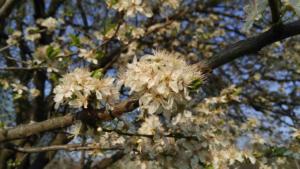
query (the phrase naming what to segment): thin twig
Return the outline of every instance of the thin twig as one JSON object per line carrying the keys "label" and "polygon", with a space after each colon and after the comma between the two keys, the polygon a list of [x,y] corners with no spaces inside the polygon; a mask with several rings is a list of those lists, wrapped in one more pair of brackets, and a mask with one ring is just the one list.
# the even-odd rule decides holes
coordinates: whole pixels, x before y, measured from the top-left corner
{"label": "thin twig", "polygon": [[[134,133],[130,133],[124,132],[120,130],[112,129],[104,129],[106,128],[102,129],[102,131],[107,132],[114,132],[120,135],[133,136],[143,137],[152,138],[156,136],[152,134],[148,134]],[[172,133],[168,134],[162,135],[162,137],[166,137],[181,138],[196,140],[200,140],[195,136],[187,136],[181,133]]]}
{"label": "thin twig", "polygon": [[0,49],[0,52],[5,51],[7,49],[8,49],[13,46],[17,44],[10,44],[6,46],[5,46]]}
{"label": "thin twig", "polygon": [[43,69],[47,69],[47,67],[0,67],[0,72],[1,70],[6,71],[22,71],[26,70],[27,71],[36,70]]}

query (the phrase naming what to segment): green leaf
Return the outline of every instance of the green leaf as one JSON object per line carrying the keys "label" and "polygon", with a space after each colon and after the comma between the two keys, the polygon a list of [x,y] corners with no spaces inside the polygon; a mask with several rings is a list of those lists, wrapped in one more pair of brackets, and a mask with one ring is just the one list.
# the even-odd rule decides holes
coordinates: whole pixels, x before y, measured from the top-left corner
{"label": "green leaf", "polygon": [[213,165],[211,164],[209,165],[207,165],[203,168],[206,169],[214,169]]}
{"label": "green leaf", "polygon": [[10,27],[9,27],[7,31],[8,31],[9,34],[14,34],[12,33],[16,30],[14,29]]}
{"label": "green leaf", "polygon": [[96,51],[96,59],[98,59],[98,60],[103,58],[105,54],[103,51]]}
{"label": "green leaf", "polygon": [[203,83],[204,82],[200,79],[196,79],[194,80],[193,80],[189,86],[188,85],[189,90],[194,91],[199,89],[199,88]]}
{"label": "green leaf", "polygon": [[288,149],[284,147],[276,147],[272,149],[272,154],[275,156],[284,156],[284,154],[287,150],[288,152]]}
{"label": "green leaf", "polygon": [[266,151],[266,154],[268,154],[272,156],[278,157],[279,155],[279,157],[284,156],[285,156],[285,153],[289,150],[285,147],[272,147]]}
{"label": "green leaf", "polygon": [[103,69],[99,68],[101,69],[98,69],[92,72],[91,76],[94,78],[101,79],[103,76],[103,71],[102,73]]}
{"label": "green leaf", "polygon": [[0,128],[4,129],[3,128],[5,127],[5,123],[4,122],[0,122]]}
{"label": "green leaf", "polygon": [[114,23],[112,19],[106,19],[104,25],[105,25],[102,33],[104,34],[102,35],[105,35],[111,30],[115,28],[116,28],[117,24],[115,22]]}
{"label": "green leaf", "polygon": [[54,48],[53,46],[49,46],[46,50],[46,54],[48,58],[52,60],[56,58],[59,54],[60,53],[60,49],[58,48]]}
{"label": "green leaf", "polygon": [[17,93],[16,92],[13,96],[13,99],[16,100],[22,98],[22,95]]}
{"label": "green leaf", "polygon": [[69,36],[71,39],[71,45],[74,46],[80,47],[81,46],[80,39],[80,38],[73,34],[70,34]]}
{"label": "green leaf", "polygon": [[73,10],[72,10],[69,8],[67,8],[64,13],[65,16],[72,17],[74,14]]}
{"label": "green leaf", "polygon": [[107,3],[110,7],[118,3],[118,0],[104,0],[106,1],[106,5]]}

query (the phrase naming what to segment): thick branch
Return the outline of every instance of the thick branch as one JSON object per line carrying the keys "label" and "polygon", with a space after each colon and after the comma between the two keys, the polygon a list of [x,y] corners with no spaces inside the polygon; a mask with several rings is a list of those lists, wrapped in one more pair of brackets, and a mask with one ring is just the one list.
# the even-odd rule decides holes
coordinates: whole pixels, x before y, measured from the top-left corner
{"label": "thick branch", "polygon": [[14,139],[18,139],[34,135],[42,132],[49,131],[54,129],[63,128],[69,126],[74,123],[75,119],[75,117],[74,116],[69,114],[70,115],[65,115],[67,116],[53,118],[42,122],[33,123],[24,125],[20,125],[14,128],[10,129],[4,129],[0,130],[0,142],[14,140]]}
{"label": "thick branch", "polygon": [[[0,143],[6,141],[15,140],[13,139],[18,139],[30,136],[55,129],[67,127],[73,124],[78,119],[75,114],[69,114],[62,117],[58,117],[43,121],[24,125],[20,125],[14,128],[10,129],[4,129],[0,130]],[[81,112],[78,116],[80,120],[90,121],[95,120],[110,120],[121,115],[126,112],[131,111],[137,107],[137,100],[135,99],[130,99],[128,100],[123,102],[115,106],[111,112],[104,112],[102,111],[97,113],[92,111],[92,114],[95,113],[94,115],[90,115],[91,113],[86,110]]]}
{"label": "thick branch", "polygon": [[275,42],[279,41],[284,39],[295,35],[300,34],[300,20],[284,25],[281,26],[280,29],[277,27],[273,27],[269,30],[256,36],[240,41],[228,46],[225,50],[220,51],[217,55],[211,58],[208,62],[208,66],[212,69],[214,69],[232,61],[240,57],[248,54],[252,54],[257,52],[264,47]]}

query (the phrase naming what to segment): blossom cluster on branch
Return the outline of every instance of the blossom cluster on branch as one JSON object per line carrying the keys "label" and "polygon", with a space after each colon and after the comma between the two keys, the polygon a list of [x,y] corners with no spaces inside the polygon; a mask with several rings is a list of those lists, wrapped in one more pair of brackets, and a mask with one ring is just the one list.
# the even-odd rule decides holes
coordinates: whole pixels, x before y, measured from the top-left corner
{"label": "blossom cluster on branch", "polygon": [[78,68],[72,72],[64,75],[60,80],[60,84],[55,87],[53,91],[55,95],[54,100],[56,104],[55,107],[58,108],[62,104],[67,103],[70,107],[75,108],[88,108],[89,96],[94,94],[98,100],[105,104],[112,104],[116,102],[119,98],[119,92],[117,88],[114,83],[114,79],[110,77],[104,78],[99,80],[99,79],[92,77],[92,72],[90,72],[86,69]]}
{"label": "blossom cluster on branch", "polygon": [[157,7],[160,4],[162,4],[166,6],[170,6],[173,8],[177,8],[179,5],[180,1],[178,0],[151,0],[147,1],[139,0],[121,0],[116,2],[111,0],[107,1],[107,4],[113,8],[119,11],[125,11],[126,16],[127,16],[131,17],[136,15],[138,13],[145,15],[147,17],[152,17],[153,15],[153,8]]}
{"label": "blossom cluster on branch", "polygon": [[136,57],[132,63],[127,65],[127,71],[121,76],[125,86],[130,87],[131,92],[137,93],[140,97],[139,102],[142,110],[147,110],[148,114],[153,114],[157,112],[162,112],[162,111],[171,113],[176,109],[178,104],[184,104],[184,102],[190,100],[191,98],[189,95],[189,88],[191,84],[195,81],[199,80],[200,82],[203,81],[203,75],[198,64],[193,65],[189,65],[186,61],[173,53],[169,53],[165,51],[155,51],[153,55],[146,55],[142,57],[138,62]]}
{"label": "blossom cluster on branch", "polygon": [[[163,111],[167,113],[175,112],[179,104],[183,104],[190,99],[189,92],[194,82],[200,84],[203,82],[204,76],[201,71],[201,66],[198,64],[190,65],[183,59],[173,53],[169,53],[165,51],[155,51],[153,55],[144,55],[138,62],[136,57],[132,63],[127,65],[127,70],[120,77],[125,86],[130,88],[131,93],[134,93],[140,96],[139,102],[142,110],[146,110],[150,114]],[[110,103],[115,100],[118,100],[119,93],[118,89],[114,85],[114,79],[110,78],[104,78],[100,80],[92,77],[90,72],[88,70],[77,68],[72,72],[63,76],[60,80],[61,83],[54,88],[56,107],[67,102],[72,108],[87,108],[88,104],[88,97],[93,93],[95,93],[97,99]]]}

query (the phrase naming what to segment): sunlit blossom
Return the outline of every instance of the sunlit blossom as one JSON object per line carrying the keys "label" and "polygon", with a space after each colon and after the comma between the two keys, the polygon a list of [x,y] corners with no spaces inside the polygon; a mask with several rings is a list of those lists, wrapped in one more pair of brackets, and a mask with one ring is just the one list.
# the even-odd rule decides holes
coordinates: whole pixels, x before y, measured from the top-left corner
{"label": "sunlit blossom", "polygon": [[25,29],[26,34],[25,35],[25,39],[31,41],[36,41],[40,39],[41,37],[40,30],[36,27],[32,26],[34,27],[27,27],[26,31]]}
{"label": "sunlit blossom", "polygon": [[159,132],[163,131],[162,125],[158,117],[156,116],[151,116],[147,118],[146,118],[144,122],[143,122],[141,127],[140,127],[138,131],[140,132],[138,133],[145,134],[156,134],[154,133],[161,131]]}
{"label": "sunlit blossom", "polygon": [[97,99],[101,101],[106,102],[109,104],[114,103],[119,97],[119,93],[117,89],[114,84],[114,79],[109,77],[108,78],[98,79],[91,77],[91,73],[86,69],[77,68],[72,72],[65,75],[60,80],[60,84],[55,87],[54,90],[55,95],[54,100],[56,104],[55,108],[58,108],[60,104],[68,103],[71,107],[76,108],[87,108],[88,104],[88,99],[90,95],[95,94]]}
{"label": "sunlit blossom", "polygon": [[98,60],[96,58],[96,54],[93,50],[79,49],[79,54],[78,56],[85,59],[85,60],[94,64],[97,64],[98,62]]}
{"label": "sunlit blossom", "polygon": [[9,37],[6,42],[7,42],[8,45],[13,45],[17,44],[20,39],[21,39],[22,33],[21,31],[14,31]]}
{"label": "sunlit blossom", "polygon": [[58,22],[55,18],[51,17],[48,18],[41,21],[41,26],[46,27],[48,31],[53,32],[58,26]]}
{"label": "sunlit blossom", "polygon": [[139,93],[141,96],[139,101],[141,108],[148,111],[151,115],[161,109],[164,110],[171,110],[176,107],[176,103],[181,103],[185,101],[190,100],[189,91],[189,86],[194,80],[198,79],[203,80],[203,74],[201,73],[199,65],[190,65],[186,63],[186,61],[173,53],[169,53],[165,51],[155,51],[153,55],[146,55],[142,57],[139,61],[135,58],[133,62],[127,66],[128,69],[122,77],[125,85],[131,88],[131,92]]}

